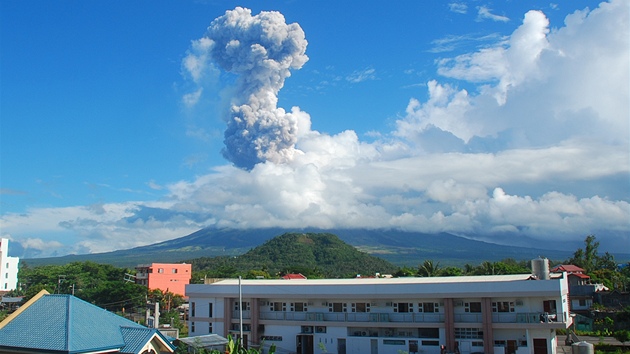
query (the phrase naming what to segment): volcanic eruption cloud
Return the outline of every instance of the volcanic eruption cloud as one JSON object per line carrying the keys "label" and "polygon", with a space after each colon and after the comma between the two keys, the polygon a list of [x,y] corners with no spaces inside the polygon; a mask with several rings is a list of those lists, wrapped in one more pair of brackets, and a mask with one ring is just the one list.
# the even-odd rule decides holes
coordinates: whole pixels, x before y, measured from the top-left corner
{"label": "volcanic eruption cloud", "polygon": [[307,45],[304,32],[297,23],[286,24],[284,16],[278,12],[265,12],[252,16],[251,10],[238,7],[213,20],[204,37],[193,42],[192,48],[184,62],[184,66],[196,81],[210,60],[227,72],[237,74],[235,93],[231,103],[224,139],[225,147],[222,152],[224,156],[238,167],[250,170],[258,163],[268,161],[279,163],[290,161],[296,152],[295,146],[297,139],[298,119],[294,114],[277,107],[277,94],[284,84],[285,79],[291,75],[290,70],[301,68],[308,59],[305,53]]}

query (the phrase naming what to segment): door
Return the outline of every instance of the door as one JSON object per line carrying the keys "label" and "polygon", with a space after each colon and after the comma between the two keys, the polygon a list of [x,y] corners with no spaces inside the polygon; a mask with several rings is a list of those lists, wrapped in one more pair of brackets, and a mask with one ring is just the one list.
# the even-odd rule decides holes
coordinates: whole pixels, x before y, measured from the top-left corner
{"label": "door", "polygon": [[313,336],[311,335],[298,335],[297,337],[296,344],[297,348],[296,349],[296,353],[299,354],[314,354],[314,349],[313,345],[314,343]]}
{"label": "door", "polygon": [[408,349],[409,354],[417,354],[418,352],[418,341],[416,340],[409,340],[408,347],[409,351]]}
{"label": "door", "polygon": [[337,353],[340,354],[346,354],[346,339],[344,338],[338,338],[337,341]]}
{"label": "door", "polygon": [[370,340],[371,350],[371,354],[378,354],[378,340],[376,339],[372,339]]}
{"label": "door", "polygon": [[533,339],[533,343],[534,349],[533,354],[546,354],[548,353],[547,346],[547,340],[543,338],[535,338]]}
{"label": "door", "polygon": [[508,340],[507,343],[506,354],[515,354],[517,349],[516,340]]}

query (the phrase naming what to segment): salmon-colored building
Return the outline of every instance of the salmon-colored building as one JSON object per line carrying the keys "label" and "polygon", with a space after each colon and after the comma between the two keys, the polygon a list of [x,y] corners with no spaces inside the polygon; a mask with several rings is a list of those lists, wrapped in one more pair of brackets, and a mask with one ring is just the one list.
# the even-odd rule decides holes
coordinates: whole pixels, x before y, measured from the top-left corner
{"label": "salmon-colored building", "polygon": [[146,286],[151,290],[159,289],[165,292],[169,292],[185,296],[185,286],[190,283],[192,269],[191,264],[181,263],[182,264],[159,263],[139,265],[136,268],[136,283],[142,285]]}

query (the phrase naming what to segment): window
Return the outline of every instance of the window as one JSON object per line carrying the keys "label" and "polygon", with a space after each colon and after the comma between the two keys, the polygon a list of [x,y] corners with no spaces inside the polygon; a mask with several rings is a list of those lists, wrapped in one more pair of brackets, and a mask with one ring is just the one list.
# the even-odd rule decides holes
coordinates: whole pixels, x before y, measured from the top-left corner
{"label": "window", "polygon": [[297,303],[292,303],[292,310],[295,312],[307,312],[307,303],[299,302]]}
{"label": "window", "polygon": [[208,333],[213,333],[213,324],[214,323],[210,322],[208,324]]}
{"label": "window", "polygon": [[282,336],[261,336],[261,340],[266,341],[283,341]]}
{"label": "window", "polygon": [[270,311],[286,311],[286,303],[278,302],[271,302],[270,305]]}
{"label": "window", "polygon": [[555,314],[557,310],[556,307],[556,301],[554,300],[546,300],[548,301],[543,301],[543,306],[544,312],[552,314]]}
{"label": "window", "polygon": [[212,318],[213,316],[213,303],[209,303],[209,306],[208,317]]}
{"label": "window", "polygon": [[194,317],[195,317],[196,306],[195,302],[192,302],[190,306],[191,316]]}
{"label": "window", "polygon": [[579,299],[579,306],[583,307],[586,306],[586,299]]}
{"label": "window", "polygon": [[413,312],[413,304],[411,303],[394,303],[394,312],[404,313],[407,312]]}
{"label": "window", "polygon": [[383,342],[384,345],[406,345],[405,340],[398,340],[384,339]]}
{"label": "window", "polygon": [[162,268],[158,268],[158,273],[164,273],[164,269]]}
{"label": "window", "polygon": [[419,303],[418,306],[418,312],[432,313],[433,312],[439,312],[439,303],[431,303],[427,302],[425,303]]}
{"label": "window", "polygon": [[418,337],[421,338],[439,338],[439,329],[437,328],[420,328],[418,329],[419,333]]}
{"label": "window", "polygon": [[492,304],[493,308],[493,312],[513,312],[515,311],[514,306],[514,302],[493,302]]}
{"label": "window", "polygon": [[481,313],[481,302],[466,302],[465,305],[465,312],[476,313]]}
{"label": "window", "polygon": [[344,303],[329,303],[329,312],[347,312],[347,305]]}
{"label": "window", "polygon": [[436,340],[421,340],[422,346],[439,346],[439,344],[440,342]]}
{"label": "window", "polygon": [[[245,302],[242,302],[242,307],[243,311],[247,311],[250,310],[250,304],[251,303],[243,301]],[[239,311],[240,310],[239,303],[237,300],[235,303],[234,301],[234,309],[235,311]]]}
{"label": "window", "polygon": [[191,332],[195,332],[195,322],[191,322]]}
{"label": "window", "polygon": [[172,268],[172,272],[173,274],[177,274],[178,270],[176,268]]}
{"label": "window", "polygon": [[352,303],[352,307],[351,311],[354,312],[370,312],[370,303]]}
{"label": "window", "polygon": [[458,339],[483,339],[483,331],[477,328],[455,328],[455,338]]}

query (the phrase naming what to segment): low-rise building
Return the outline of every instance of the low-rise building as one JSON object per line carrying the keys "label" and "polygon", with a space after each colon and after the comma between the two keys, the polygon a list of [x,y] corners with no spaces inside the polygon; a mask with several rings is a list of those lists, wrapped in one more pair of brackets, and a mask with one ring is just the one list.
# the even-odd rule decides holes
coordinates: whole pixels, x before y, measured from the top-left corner
{"label": "low-rise building", "polygon": [[591,277],[585,273],[583,268],[573,265],[558,265],[551,269],[551,273],[566,273],[569,286],[569,299],[570,311],[577,314],[588,316],[594,302],[597,293],[608,291],[608,288],[601,284],[595,283],[591,283]]}
{"label": "low-rise building", "polygon": [[17,289],[19,257],[10,257],[8,254],[9,239],[5,238],[0,238],[0,292],[5,292]]}
{"label": "low-rise building", "polygon": [[151,263],[153,264],[138,265],[136,268],[136,283],[142,285],[146,286],[151,290],[159,289],[166,293],[167,292],[180,295],[185,296],[185,286],[190,283],[192,272],[192,268],[191,264],[181,263],[182,264],[160,263]]}
{"label": "low-rise building", "polygon": [[456,352],[464,354],[480,352],[501,354],[555,353],[557,344],[556,329],[567,329],[571,324],[572,318],[569,314],[567,277],[564,273],[534,278],[529,275],[472,276],[461,277],[387,278],[295,280],[225,280],[209,284],[193,284],[186,287],[190,307],[189,328],[191,337],[212,333],[239,337],[242,330],[244,342],[265,347],[275,343],[278,353],[318,354],[328,352],[341,354],[352,353],[433,353]]}
{"label": "low-rise building", "polygon": [[174,352],[175,346],[158,330],[145,327],[70,295],[64,294],[49,294],[43,290],[16,311],[0,322],[0,353],[86,353],[165,354]]}

